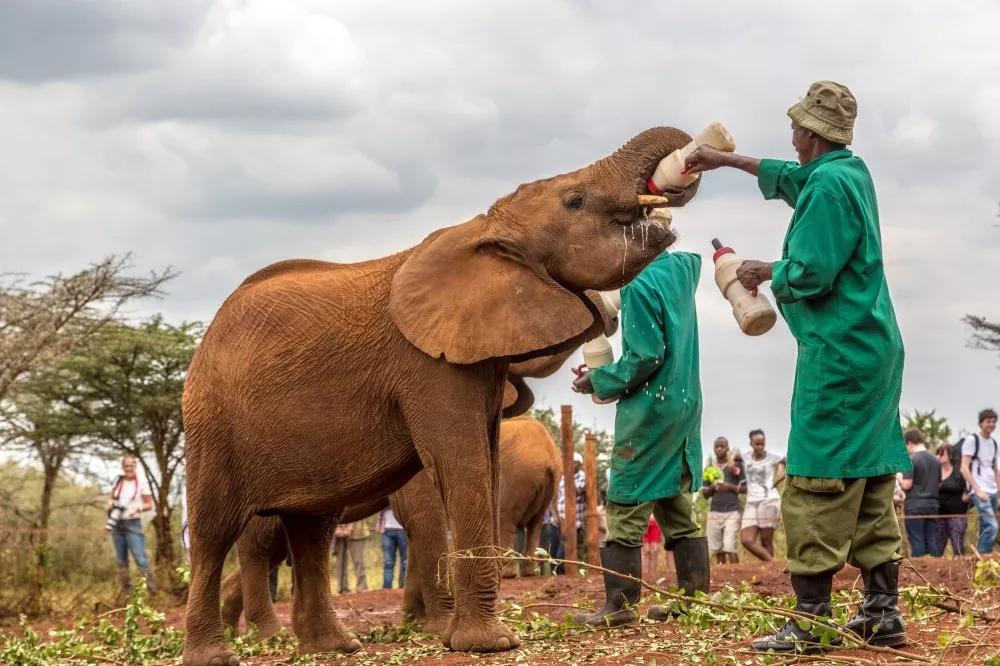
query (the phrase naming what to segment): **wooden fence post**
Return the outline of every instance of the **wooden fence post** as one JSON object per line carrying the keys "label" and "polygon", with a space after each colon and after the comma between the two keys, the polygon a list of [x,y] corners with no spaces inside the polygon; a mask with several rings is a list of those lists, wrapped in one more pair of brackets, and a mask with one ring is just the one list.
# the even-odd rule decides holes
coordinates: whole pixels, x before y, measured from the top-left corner
{"label": "wooden fence post", "polygon": [[[578,560],[577,546],[576,485],[575,486],[573,419],[571,405],[562,405],[561,410],[561,435],[563,451],[564,491],[564,514],[562,518],[562,536],[564,547],[565,560]],[[566,575],[574,575],[578,572],[575,564],[565,563],[564,570]]]}
{"label": "wooden fence post", "polygon": [[600,563],[599,546],[599,522],[597,489],[598,485],[597,474],[597,443],[595,435],[591,432],[587,432],[585,440],[584,461],[584,468],[586,477],[585,494],[585,514],[584,519],[586,550],[586,561],[591,564],[596,565]]}

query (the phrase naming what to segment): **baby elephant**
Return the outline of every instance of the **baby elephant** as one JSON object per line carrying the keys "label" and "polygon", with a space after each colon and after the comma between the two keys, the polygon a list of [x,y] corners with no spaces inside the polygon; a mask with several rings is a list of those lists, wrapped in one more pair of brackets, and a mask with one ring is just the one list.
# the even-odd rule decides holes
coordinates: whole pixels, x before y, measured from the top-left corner
{"label": "baby elephant", "polygon": [[[436,231],[418,246],[387,257],[351,264],[296,259],[269,266],[248,277],[221,305],[189,367],[183,396],[191,550],[191,572],[183,663],[187,666],[235,666],[240,661],[224,639],[219,597],[223,562],[247,522],[256,515],[278,515],[294,558],[295,595],[291,621],[302,653],[359,650],[362,644],[333,613],[329,581],[329,549],[333,528],[348,507],[393,493],[424,468],[452,516],[466,513],[471,518],[453,523],[455,548],[481,551],[497,544],[497,463],[500,414],[508,365],[576,347],[602,331],[600,315],[583,293],[586,289],[608,290],[624,286],[676,239],[669,228],[648,219],[648,206],[681,204],[694,195],[694,185],[667,200],[649,195],[646,183],[662,159],[691,140],[685,132],[664,126],[644,131],[610,156],[580,170],[524,185],[467,222]],[[457,651],[503,651],[519,646],[518,637],[496,617],[499,568],[493,560],[464,558],[454,563],[455,613],[443,636],[444,644]]]}

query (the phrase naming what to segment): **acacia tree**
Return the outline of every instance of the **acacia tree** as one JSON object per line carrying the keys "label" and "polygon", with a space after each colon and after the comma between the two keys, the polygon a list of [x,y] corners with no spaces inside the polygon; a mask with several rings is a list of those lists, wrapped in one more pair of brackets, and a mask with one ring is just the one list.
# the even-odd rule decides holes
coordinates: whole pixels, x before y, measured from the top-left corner
{"label": "acacia tree", "polygon": [[93,335],[85,347],[67,358],[65,367],[73,374],[79,390],[64,401],[86,424],[86,434],[101,442],[107,456],[133,455],[139,461],[150,484],[156,509],[152,523],[156,536],[155,562],[162,575],[173,576],[177,557],[171,527],[171,492],[184,458],[184,447],[181,400],[186,372],[204,327],[199,323],[185,323],[175,326],[164,323],[159,315],[145,322],[134,326],[112,322]]}
{"label": "acacia tree", "polygon": [[983,317],[974,315],[966,315],[963,320],[972,330],[972,335],[970,344],[973,348],[996,352],[1000,352],[1000,323],[991,322]]}
{"label": "acacia tree", "polygon": [[948,442],[951,435],[951,429],[945,417],[940,417],[936,415],[935,409],[924,412],[916,410],[903,415],[903,428],[908,429],[919,429],[924,436],[925,441],[934,446],[943,442]]}
{"label": "acacia tree", "polygon": [[65,467],[75,459],[94,450],[94,440],[79,434],[87,427],[74,412],[65,405],[65,401],[74,394],[75,386],[59,365],[37,369],[8,388],[8,400],[0,406],[0,424],[5,448],[16,453],[25,453],[39,462],[42,469],[42,487],[38,507],[31,511],[12,505],[11,509],[16,516],[27,522],[31,529],[29,540],[35,555],[35,570],[28,596],[29,603],[25,611],[36,613],[44,609],[44,593],[50,556],[48,529],[53,510],[64,507],[53,507],[52,500],[57,482]]}
{"label": "acacia tree", "polygon": [[123,306],[133,299],[158,295],[163,284],[175,275],[169,268],[141,277],[125,275],[130,268],[130,255],[112,255],[72,275],[57,274],[39,281],[27,282],[20,275],[0,274],[0,399],[4,398],[12,384],[30,370],[82,345],[89,335],[117,318]]}

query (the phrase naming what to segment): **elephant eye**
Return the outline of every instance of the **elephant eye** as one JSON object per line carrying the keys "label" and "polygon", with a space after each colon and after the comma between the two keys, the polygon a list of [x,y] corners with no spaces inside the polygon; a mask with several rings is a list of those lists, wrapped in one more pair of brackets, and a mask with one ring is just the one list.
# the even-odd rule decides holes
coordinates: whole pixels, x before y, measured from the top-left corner
{"label": "elephant eye", "polygon": [[584,193],[574,192],[566,195],[564,202],[565,206],[572,209],[579,209],[583,206],[585,198]]}

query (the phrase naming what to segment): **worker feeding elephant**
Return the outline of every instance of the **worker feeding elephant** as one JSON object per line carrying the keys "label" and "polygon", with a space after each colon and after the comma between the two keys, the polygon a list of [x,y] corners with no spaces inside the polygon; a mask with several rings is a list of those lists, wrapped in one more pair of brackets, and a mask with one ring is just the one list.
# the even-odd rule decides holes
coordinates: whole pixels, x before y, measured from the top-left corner
{"label": "worker feeding elephant", "polygon": [[[606,603],[597,613],[575,616],[576,622],[595,626],[617,626],[638,620],[633,608],[641,594],[641,547],[651,511],[663,532],[666,549],[674,553],[678,584],[688,596],[709,589],[709,558],[706,538],[697,536],[699,528],[692,518],[691,491],[700,484],[701,468],[700,430],[702,410],[695,292],[701,270],[701,257],[687,252],[662,253],[621,292],[622,357],[617,361],[578,375],[572,390],[595,395],[602,399],[618,398],[607,508],[608,535],[601,551],[601,565],[610,571],[628,575],[631,579],[604,573]],[[666,608],[652,607],[649,618],[662,621],[671,614]]]}
{"label": "worker feeding elephant", "polygon": [[[872,177],[863,161],[845,147],[852,143],[857,107],[855,96],[844,86],[827,80],[812,84],[805,97],[788,110],[798,162],[752,158],[701,147],[688,156],[686,167],[691,174],[729,165],[756,176],[759,189],[766,199],[779,198],[794,209],[779,262],[744,261],[736,274],[745,289],[754,289],[767,280],[798,347],[787,461],[788,484],[781,506],[787,541],[788,565],[799,611],[822,617],[830,617],[832,577],[847,561],[861,569],[866,596],[857,616],[845,627],[873,646],[900,646],[907,641],[898,606],[898,581],[901,537],[892,502],[896,473],[912,467],[903,443],[899,414],[904,352],[884,272],[877,201]],[[755,650],[782,653],[823,650],[822,640],[804,624],[791,619],[776,635],[752,641]]]}

